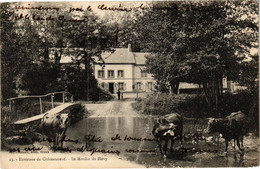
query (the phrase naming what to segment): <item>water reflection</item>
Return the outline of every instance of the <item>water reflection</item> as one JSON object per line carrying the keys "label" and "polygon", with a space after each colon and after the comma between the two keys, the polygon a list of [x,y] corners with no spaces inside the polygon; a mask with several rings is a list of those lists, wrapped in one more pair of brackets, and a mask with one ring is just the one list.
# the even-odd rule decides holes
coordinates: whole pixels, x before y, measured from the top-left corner
{"label": "water reflection", "polygon": [[226,157],[226,160],[228,164],[226,165],[228,166],[239,167],[243,167],[244,165],[243,166],[244,155],[240,153],[234,153],[233,155],[229,156]]}
{"label": "water reflection", "polygon": [[[133,116],[115,116],[113,117],[105,117],[85,118],[76,124],[70,127],[67,131],[67,138],[80,140],[78,145],[70,143],[65,143],[67,146],[74,147],[87,144],[86,143],[85,135],[94,135],[102,138],[103,142],[87,142],[92,147],[105,149],[120,150],[120,156],[124,156],[129,160],[145,165],[147,167],[241,167],[258,165],[259,157],[256,158],[256,155],[260,156],[258,151],[253,152],[246,152],[245,156],[240,154],[236,151],[230,149],[230,152],[227,157],[223,154],[224,147],[224,143],[220,142],[219,144],[215,143],[211,143],[201,142],[197,144],[193,144],[190,140],[185,140],[184,144],[185,150],[195,150],[193,151],[181,151],[179,141],[176,141],[175,146],[175,151],[171,152],[166,159],[160,156],[159,150],[155,141],[133,141],[135,140],[128,141],[124,140],[126,136],[134,138],[147,138],[154,139],[151,133],[154,122],[152,118]],[[126,149],[139,150],[153,150],[156,152],[144,153],[132,153],[126,152]],[[189,130],[195,127],[193,123],[184,123],[184,133],[193,132]],[[110,139],[114,137],[119,136],[119,138],[115,140]],[[201,123],[202,128],[206,125]],[[211,150],[210,152],[206,152],[206,150]]]}
{"label": "water reflection", "polygon": [[[97,137],[101,137],[104,141],[101,143],[95,143],[97,142],[92,143],[92,146],[98,146],[104,148],[109,148],[113,147],[119,149],[125,154],[125,149],[136,149],[140,148],[140,141],[126,140],[125,141],[125,137],[138,138],[148,138],[153,139],[152,135],[147,133],[146,131],[150,130],[150,126],[146,124],[152,124],[152,122],[149,122],[150,119],[139,117],[100,117],[96,118],[87,118],[72,126],[67,130],[67,138],[71,138],[76,139],[80,141],[83,145],[86,141],[84,137],[86,135],[94,135]],[[156,143],[155,142],[148,144],[143,145],[146,149],[150,147],[153,149],[156,147]],[[111,138],[116,136],[117,134],[119,138],[116,140],[112,140]]]}

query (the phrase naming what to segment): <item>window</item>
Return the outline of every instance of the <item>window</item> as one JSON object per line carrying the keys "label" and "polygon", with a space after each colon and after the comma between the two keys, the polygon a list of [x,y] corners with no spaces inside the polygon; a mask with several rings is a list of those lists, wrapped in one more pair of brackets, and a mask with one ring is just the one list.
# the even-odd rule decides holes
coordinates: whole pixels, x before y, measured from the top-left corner
{"label": "window", "polygon": [[141,77],[147,77],[147,72],[142,70],[141,71]]}
{"label": "window", "polygon": [[148,82],[148,89],[152,90],[152,82]]}
{"label": "window", "polygon": [[104,78],[104,71],[102,70],[98,70],[98,78]]}
{"label": "window", "polygon": [[124,83],[118,83],[118,89],[121,90],[125,90],[125,88],[124,85],[125,87]]}
{"label": "window", "polygon": [[136,84],[136,88],[137,90],[141,90],[142,88],[141,82],[137,82]]}
{"label": "window", "polygon": [[118,70],[118,78],[123,78],[124,76],[124,71],[122,70]]}
{"label": "window", "polygon": [[108,78],[114,78],[114,70],[108,70]]}

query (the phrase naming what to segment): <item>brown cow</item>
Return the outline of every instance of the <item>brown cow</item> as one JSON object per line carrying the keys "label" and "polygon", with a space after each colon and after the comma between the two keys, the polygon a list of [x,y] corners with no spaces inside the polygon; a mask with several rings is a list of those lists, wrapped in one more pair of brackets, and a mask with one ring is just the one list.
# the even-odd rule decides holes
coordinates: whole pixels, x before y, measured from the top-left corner
{"label": "brown cow", "polygon": [[168,141],[171,140],[171,145],[170,149],[172,150],[173,149],[173,145],[175,140],[180,139],[181,141],[181,147],[182,145],[182,139],[183,121],[183,117],[178,114],[172,114],[174,113],[166,115],[165,116],[161,118],[160,117],[158,121],[154,126],[152,132],[152,133],[157,140],[158,145],[160,149],[161,154],[165,156],[166,158],[167,154],[167,150]]}
{"label": "brown cow", "polygon": [[40,127],[42,131],[42,133],[52,139],[53,143],[53,147],[55,147],[59,146],[60,143],[61,147],[63,146],[63,141],[65,137],[65,133],[67,129],[69,123],[68,114],[47,114],[49,113],[45,114],[41,121],[41,123]]}
{"label": "brown cow", "polygon": [[237,145],[240,151],[244,151],[243,150],[240,146],[240,141],[244,142],[243,141],[243,137],[248,131],[248,121],[246,117],[243,113],[239,111],[240,112],[235,112],[225,118],[221,118],[217,119],[213,118],[209,120],[207,129],[207,133],[213,133],[218,132],[222,134],[224,139],[225,139],[226,149],[225,147],[225,152],[227,152],[228,148],[228,142],[234,139],[234,141],[237,141]]}
{"label": "brown cow", "polygon": [[[241,130],[240,134],[239,139],[241,143],[242,148],[243,146],[243,137],[248,133],[249,129],[249,122],[245,114],[244,114],[240,111],[236,112],[231,113],[229,116],[225,117],[230,120],[235,120],[237,123],[237,125],[241,126]],[[235,138],[234,140],[234,149],[235,147]]]}

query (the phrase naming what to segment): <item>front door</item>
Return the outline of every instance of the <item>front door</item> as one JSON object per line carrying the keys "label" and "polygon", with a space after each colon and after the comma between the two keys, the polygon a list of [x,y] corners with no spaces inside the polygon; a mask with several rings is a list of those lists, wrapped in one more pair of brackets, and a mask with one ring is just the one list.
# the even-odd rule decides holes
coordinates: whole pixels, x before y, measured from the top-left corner
{"label": "front door", "polygon": [[110,93],[114,93],[114,83],[109,83],[109,91]]}

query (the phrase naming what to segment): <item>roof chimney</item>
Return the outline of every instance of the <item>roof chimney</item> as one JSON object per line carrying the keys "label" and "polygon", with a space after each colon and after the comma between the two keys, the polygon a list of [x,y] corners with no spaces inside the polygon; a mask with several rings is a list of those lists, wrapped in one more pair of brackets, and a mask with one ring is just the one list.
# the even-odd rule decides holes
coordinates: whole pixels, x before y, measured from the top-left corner
{"label": "roof chimney", "polygon": [[131,52],[132,52],[131,44],[128,44],[128,51]]}

